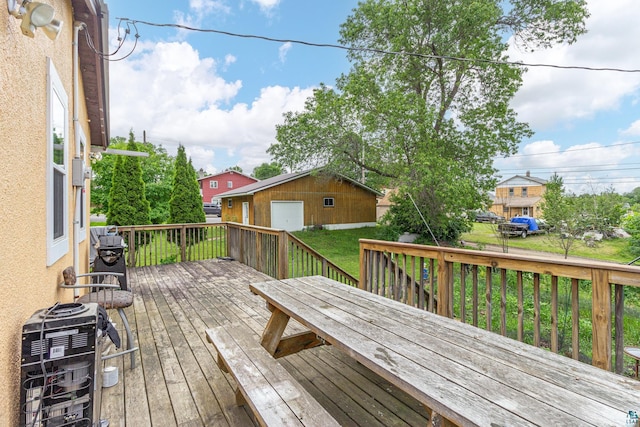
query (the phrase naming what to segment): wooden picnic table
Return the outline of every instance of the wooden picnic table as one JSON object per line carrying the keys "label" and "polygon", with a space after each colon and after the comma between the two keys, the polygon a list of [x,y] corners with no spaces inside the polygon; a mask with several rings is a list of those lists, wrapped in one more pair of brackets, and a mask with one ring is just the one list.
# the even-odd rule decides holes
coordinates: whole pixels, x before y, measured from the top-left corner
{"label": "wooden picnic table", "polygon": [[[432,412],[432,420],[443,418],[446,424],[486,426],[624,426],[628,411],[640,409],[640,382],[485,330],[403,304],[320,276],[255,283],[249,289],[267,301],[272,313],[262,337],[262,345],[276,358],[319,345],[330,344],[343,351],[391,383],[410,394]],[[308,328],[309,332],[286,337],[283,334],[290,317]]]}

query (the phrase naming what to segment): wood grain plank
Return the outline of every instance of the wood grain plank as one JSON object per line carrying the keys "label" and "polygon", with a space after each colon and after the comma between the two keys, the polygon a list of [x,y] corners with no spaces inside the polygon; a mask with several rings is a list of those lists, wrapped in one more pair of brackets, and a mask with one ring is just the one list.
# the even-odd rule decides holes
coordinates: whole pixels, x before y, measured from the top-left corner
{"label": "wood grain plank", "polygon": [[[344,307],[336,308],[337,303],[328,296],[324,286],[322,296],[317,301],[312,300],[318,295],[308,295],[309,301],[300,296],[300,301],[290,301],[292,307],[297,310],[305,306],[305,317],[309,318],[309,307],[322,307],[317,313],[311,312],[313,322],[302,321],[313,330],[311,323],[325,321],[333,316],[339,323],[351,325],[368,337],[375,337],[377,347],[368,348],[358,342],[358,352],[348,348],[343,349],[356,358],[361,358],[364,364],[370,363],[375,368],[376,363],[383,365],[387,362],[386,370],[404,371],[397,366],[388,365],[394,363],[400,364],[422,381],[415,382],[410,378],[402,377],[408,392],[413,393],[420,398],[420,388],[424,386],[426,390],[434,390],[428,379],[437,382],[441,381],[439,375],[446,373],[448,379],[454,379],[462,389],[457,391],[465,394],[465,390],[481,389],[486,390],[482,396],[475,396],[474,400],[491,399],[498,401],[502,400],[506,410],[513,410],[521,405],[538,406],[538,411],[529,408],[526,416],[535,421],[537,416],[539,423],[551,422],[555,419],[575,419],[572,412],[586,411],[578,416],[586,420],[617,420],[620,414],[603,405],[593,405],[592,409],[587,406],[591,402],[579,395],[568,397],[561,387],[546,387],[540,380],[539,384],[552,392],[537,400],[523,394],[520,389],[527,390],[527,386],[515,373],[511,376],[510,369],[497,368],[487,364],[484,356],[457,345],[453,345],[444,341],[438,341],[438,346],[430,345],[431,349],[439,347],[442,354],[430,353],[430,357],[424,359],[424,365],[421,369],[434,369],[438,372],[431,371],[427,376],[426,371],[416,373],[418,366],[411,368],[402,357],[413,358],[425,351],[418,345],[407,341],[429,342],[440,339],[423,331],[424,337],[416,336],[414,331],[407,332],[411,335],[406,336],[402,342],[403,352],[396,351],[398,344],[389,346],[388,343],[396,339],[408,330],[406,321],[398,323],[397,313],[393,313],[394,323],[385,324],[385,327],[394,328],[393,332],[380,330],[374,323],[381,321],[378,312],[368,318],[359,318],[352,314],[365,309],[352,304],[355,297],[352,289],[340,300]],[[487,413],[486,409],[474,408],[473,412],[477,414],[476,421],[482,421],[482,413],[487,419],[495,418],[498,408],[492,407],[492,413]],[[455,359],[464,360],[464,363],[453,365],[447,360],[447,355],[459,353]],[[448,418],[457,414],[458,409],[451,413],[446,412],[439,408],[433,408]],[[379,360],[373,360],[376,356],[381,357],[380,349],[387,358],[382,364]],[[562,410],[548,404],[543,398],[551,398],[555,406],[560,406]],[[350,334],[350,332],[333,327],[332,332]],[[479,331],[466,325],[466,329],[478,335]],[[299,279],[306,285],[310,285],[309,281],[314,279]],[[271,289],[277,293],[284,289],[280,283],[278,289]],[[529,386],[531,394],[535,394],[536,387]],[[306,292],[310,286],[298,286]],[[369,294],[362,298],[378,299]],[[402,304],[394,303],[393,307],[401,308]],[[571,404],[557,403],[567,399]],[[474,340],[473,336],[467,335],[466,340]],[[324,337],[329,341],[335,340],[335,337]],[[496,380],[507,373],[507,378]],[[461,328],[460,322],[448,322],[458,324],[457,328]],[[316,332],[320,334],[324,332],[316,328]],[[404,306],[403,311],[413,308]],[[350,342],[356,347],[355,340]],[[485,330],[479,334],[488,334]],[[467,411],[464,407],[458,410]],[[555,393],[557,399],[552,399]]]}

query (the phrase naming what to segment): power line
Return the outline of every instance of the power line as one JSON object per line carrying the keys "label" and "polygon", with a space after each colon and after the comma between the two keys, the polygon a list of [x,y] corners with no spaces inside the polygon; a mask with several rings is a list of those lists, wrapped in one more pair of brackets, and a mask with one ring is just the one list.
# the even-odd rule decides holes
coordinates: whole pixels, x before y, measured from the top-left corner
{"label": "power line", "polygon": [[293,39],[283,39],[251,34],[243,34],[220,30],[197,28],[179,24],[156,23],[139,20],[134,20],[127,18],[116,18],[123,22],[131,23],[132,25],[141,24],[156,27],[165,27],[176,28],[190,31],[206,33],[212,33],[240,38],[255,39],[271,42],[296,44],[314,47],[339,49],[347,51],[351,51],[389,55],[409,56],[430,59],[438,59],[465,62],[481,63],[497,65],[509,65],[527,67],[540,67],[570,70],[602,71],[626,73],[640,73],[640,69],[627,69],[607,67],[598,67],[548,64],[538,63],[530,63],[511,61],[502,61],[478,58],[478,59],[458,57],[445,55],[434,55],[403,51],[391,51],[383,49],[356,47],[352,47],[330,43],[318,43]]}
{"label": "power line", "polygon": [[[640,141],[632,141],[634,142],[622,143],[608,146],[592,147],[581,148],[577,149],[573,149],[565,151],[565,153],[570,153],[582,151],[595,150],[599,150],[611,148],[614,148],[631,145],[640,144]],[[551,152],[546,152],[527,154],[516,154],[508,157],[508,158],[523,157],[527,157],[543,155],[554,154],[559,154],[558,150]]]}

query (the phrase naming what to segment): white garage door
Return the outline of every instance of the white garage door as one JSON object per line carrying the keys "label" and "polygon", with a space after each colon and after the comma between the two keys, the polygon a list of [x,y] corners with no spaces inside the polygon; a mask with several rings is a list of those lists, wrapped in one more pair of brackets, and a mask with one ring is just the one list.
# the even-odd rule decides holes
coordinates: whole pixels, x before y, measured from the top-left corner
{"label": "white garage door", "polygon": [[271,201],[271,228],[282,229],[289,231],[298,231],[304,229],[304,206],[302,201]]}

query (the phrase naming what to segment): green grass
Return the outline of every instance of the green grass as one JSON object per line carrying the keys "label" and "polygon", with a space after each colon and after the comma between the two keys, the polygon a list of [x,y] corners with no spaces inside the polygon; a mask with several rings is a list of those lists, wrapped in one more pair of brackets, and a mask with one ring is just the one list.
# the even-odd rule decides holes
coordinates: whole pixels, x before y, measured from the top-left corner
{"label": "green grass", "polygon": [[359,278],[359,239],[364,238],[371,239],[375,239],[378,231],[378,227],[365,227],[354,229],[328,231],[330,230],[315,230],[295,232],[293,234],[298,238],[318,252],[326,258],[356,278]]}
{"label": "green grass", "polygon": [[[595,247],[588,247],[580,240],[576,240],[573,244],[568,255],[621,263],[626,263],[635,258],[628,250],[628,240],[624,239],[611,239],[598,242]],[[531,235],[524,239],[517,237],[513,237],[509,239],[509,247],[560,254],[564,254],[564,250],[557,244],[551,233],[547,235]],[[462,234],[462,241],[485,245],[501,245],[501,241],[496,232],[496,225],[480,223],[474,223],[473,231]]]}

